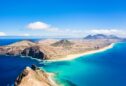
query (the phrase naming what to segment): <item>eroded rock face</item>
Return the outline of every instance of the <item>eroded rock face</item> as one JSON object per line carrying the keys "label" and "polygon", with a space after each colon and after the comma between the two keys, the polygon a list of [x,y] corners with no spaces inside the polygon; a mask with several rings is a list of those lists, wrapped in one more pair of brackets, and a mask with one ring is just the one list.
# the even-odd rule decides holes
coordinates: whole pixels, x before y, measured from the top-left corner
{"label": "eroded rock face", "polygon": [[13,55],[20,55],[22,51],[26,48],[33,46],[35,46],[35,43],[34,43],[30,41],[24,40],[25,41],[16,42],[12,44],[5,46],[1,46],[0,49],[0,54]]}
{"label": "eroded rock face", "polygon": [[30,56],[34,58],[41,59],[45,59],[45,56],[43,52],[41,52],[38,46],[32,46],[34,47],[30,47],[25,49],[21,52],[21,55],[26,56]]}
{"label": "eroded rock face", "polygon": [[21,84],[21,80],[28,75],[29,71],[28,73],[28,68],[26,68],[17,78],[15,82],[15,86],[19,86],[17,85]]}
{"label": "eroded rock face", "polygon": [[15,82],[14,86],[57,86],[57,84],[56,84],[50,79],[50,75],[47,73],[45,73],[45,71],[39,69],[37,66],[33,65],[32,65],[31,69],[30,67],[26,67],[23,71],[17,78]]}
{"label": "eroded rock face", "polygon": [[29,41],[25,41],[27,40],[18,42],[5,46],[1,46],[0,49],[0,55],[7,55],[22,56],[29,56],[34,58],[41,59],[41,60],[45,59],[45,55],[43,51],[42,52],[42,48],[41,51],[38,45],[37,47],[37,44],[33,42]]}

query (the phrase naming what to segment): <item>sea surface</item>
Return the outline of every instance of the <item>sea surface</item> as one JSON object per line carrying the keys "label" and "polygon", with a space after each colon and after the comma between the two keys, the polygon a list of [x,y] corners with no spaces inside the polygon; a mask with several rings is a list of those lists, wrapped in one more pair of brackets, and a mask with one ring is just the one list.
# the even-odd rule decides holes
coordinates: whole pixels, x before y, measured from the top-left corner
{"label": "sea surface", "polygon": [[[56,74],[55,79],[59,81],[57,82],[60,83],[65,84],[65,86],[126,86],[126,43],[116,43],[113,48],[109,49],[105,51],[93,54],[82,56],[76,59],[69,61],[51,62],[47,62],[39,61],[37,60],[24,57],[14,56],[0,56],[0,86],[13,86],[13,84],[16,78],[22,71],[26,66],[30,66],[31,64],[35,64],[48,72],[52,72]],[[6,46],[7,42],[11,40],[5,41],[5,44]],[[3,41],[0,45],[4,45],[4,43]],[[17,41],[19,41],[18,39]]]}

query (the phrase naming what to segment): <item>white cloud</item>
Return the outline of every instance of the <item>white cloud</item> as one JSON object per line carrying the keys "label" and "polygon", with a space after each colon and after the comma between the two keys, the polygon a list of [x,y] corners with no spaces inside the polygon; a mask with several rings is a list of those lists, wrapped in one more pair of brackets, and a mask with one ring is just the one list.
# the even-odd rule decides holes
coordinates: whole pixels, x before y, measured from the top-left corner
{"label": "white cloud", "polygon": [[42,30],[50,28],[50,25],[43,22],[37,21],[38,22],[33,22],[27,25],[27,28],[35,30]]}
{"label": "white cloud", "polygon": [[23,36],[30,36],[30,34],[26,33],[27,34],[23,34]]}
{"label": "white cloud", "polygon": [[57,29],[57,33],[56,31],[57,35],[65,36],[78,37],[83,37],[90,34],[92,35],[93,33],[93,35],[96,34],[100,34],[111,35],[115,35],[121,37],[126,37],[126,30],[110,29],[93,29],[89,30],[77,29],[59,29],[58,31]]}
{"label": "white cloud", "polygon": [[116,32],[118,32],[118,30],[112,29],[94,29],[90,31],[95,34],[112,34]]}
{"label": "white cloud", "polygon": [[126,31],[124,30],[112,29],[94,29],[89,31],[91,32],[89,33],[94,34],[101,34],[112,35],[116,35],[122,37],[126,37]]}
{"label": "white cloud", "polygon": [[[64,28],[60,29],[62,28],[53,27],[50,25],[46,23],[39,21],[35,22],[33,22],[27,25],[28,30],[29,29],[36,30],[44,30],[47,32],[44,32],[44,34],[49,35],[64,36],[78,37],[82,37],[87,35],[90,34],[101,34],[112,35],[116,35],[122,37],[126,37],[126,31],[125,30],[113,29],[89,29],[91,30],[87,29],[88,30],[84,29],[62,29]],[[24,34],[24,36],[29,36],[29,34]],[[40,35],[42,34],[37,34]]]}
{"label": "white cloud", "polygon": [[[57,34],[64,35],[75,35],[77,33],[78,35],[79,32],[83,32],[82,31],[74,29],[75,30],[69,29],[63,29],[55,27],[53,27],[50,25],[40,21],[36,22],[33,22],[27,25],[28,30],[29,29],[36,30],[45,30],[45,31]],[[26,35],[27,35],[27,34],[26,33]]]}
{"label": "white cloud", "polygon": [[2,32],[0,32],[0,36],[6,36],[6,33]]}

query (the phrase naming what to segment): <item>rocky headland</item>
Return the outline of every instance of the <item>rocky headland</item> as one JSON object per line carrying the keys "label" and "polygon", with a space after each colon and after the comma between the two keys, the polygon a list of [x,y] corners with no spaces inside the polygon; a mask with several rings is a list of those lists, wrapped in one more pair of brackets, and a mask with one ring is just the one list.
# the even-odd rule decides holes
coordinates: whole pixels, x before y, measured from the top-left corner
{"label": "rocky headland", "polygon": [[47,73],[44,71],[38,68],[37,66],[33,65],[30,67],[26,67],[22,72],[17,78],[15,82],[14,86],[58,86],[54,81],[53,79],[52,81],[52,78],[53,74],[49,73]]}

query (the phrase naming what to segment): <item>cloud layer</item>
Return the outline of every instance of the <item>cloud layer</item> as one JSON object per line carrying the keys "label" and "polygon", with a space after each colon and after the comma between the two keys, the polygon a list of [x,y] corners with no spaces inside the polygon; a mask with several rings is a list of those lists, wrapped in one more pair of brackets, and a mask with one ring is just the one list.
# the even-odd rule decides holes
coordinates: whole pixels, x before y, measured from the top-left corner
{"label": "cloud layer", "polygon": [[[66,36],[73,37],[83,37],[90,34],[99,34],[112,35],[116,35],[122,37],[126,37],[126,32],[125,34],[126,31],[125,30],[113,29],[83,29],[85,28],[77,29],[79,28],[75,29],[69,28],[71,29],[67,28],[64,28],[52,27],[52,25],[50,25],[41,21],[37,21],[35,22],[29,23],[27,26],[28,29],[35,30],[40,30],[45,31],[47,32],[43,33],[43,36],[45,34],[51,36],[63,36],[68,37]],[[25,34],[25,36],[29,36],[29,34]],[[40,36],[42,34],[37,34]],[[31,33],[30,35],[32,35]]]}
{"label": "cloud layer", "polygon": [[126,31],[124,30],[111,29],[92,29],[94,30],[90,30],[91,34],[102,34],[111,35],[115,35],[123,37],[126,37]]}
{"label": "cloud layer", "polygon": [[97,29],[95,29],[91,30],[92,33],[99,34],[113,34],[118,32],[118,30],[114,29],[99,29],[101,30]]}
{"label": "cloud layer", "polygon": [[6,36],[6,33],[2,32],[0,32],[0,36]]}
{"label": "cloud layer", "polygon": [[37,30],[41,30],[50,28],[50,25],[47,24],[43,22],[37,21],[38,22],[33,22],[27,25],[27,28],[30,29]]}

